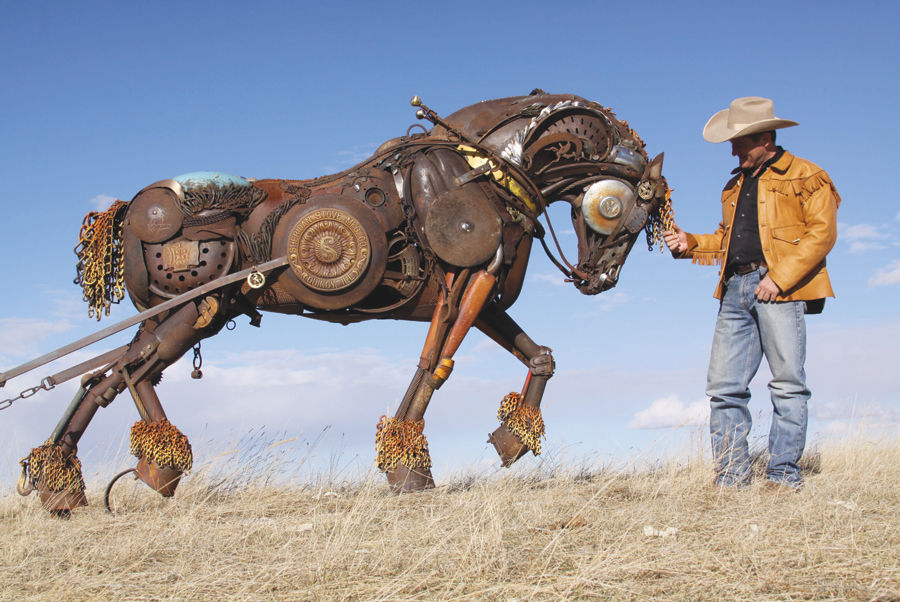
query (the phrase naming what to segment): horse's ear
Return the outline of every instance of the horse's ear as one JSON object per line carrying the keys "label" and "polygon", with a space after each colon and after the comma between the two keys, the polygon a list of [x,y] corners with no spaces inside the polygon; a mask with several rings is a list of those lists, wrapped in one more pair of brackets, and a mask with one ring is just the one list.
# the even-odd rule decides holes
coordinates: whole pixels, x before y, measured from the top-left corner
{"label": "horse's ear", "polygon": [[658,155],[651,161],[650,168],[650,178],[655,179],[661,177],[662,168],[664,157],[664,152]]}

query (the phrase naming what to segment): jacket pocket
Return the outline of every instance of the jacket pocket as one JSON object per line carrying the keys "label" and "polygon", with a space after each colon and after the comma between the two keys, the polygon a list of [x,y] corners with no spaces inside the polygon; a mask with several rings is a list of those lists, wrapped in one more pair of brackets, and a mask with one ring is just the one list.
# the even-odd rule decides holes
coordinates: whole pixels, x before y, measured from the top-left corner
{"label": "jacket pocket", "polygon": [[771,234],[773,241],[773,249],[775,252],[776,259],[781,259],[792,253],[798,244],[803,234],[805,227],[802,223],[794,225],[783,226],[771,229]]}

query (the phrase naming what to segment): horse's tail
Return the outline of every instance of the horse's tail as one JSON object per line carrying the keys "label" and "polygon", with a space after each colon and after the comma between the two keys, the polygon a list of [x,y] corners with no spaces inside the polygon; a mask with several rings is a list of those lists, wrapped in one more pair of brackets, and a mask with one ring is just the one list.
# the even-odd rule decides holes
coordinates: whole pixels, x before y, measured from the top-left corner
{"label": "horse's tail", "polygon": [[111,305],[120,301],[125,296],[124,275],[125,268],[123,242],[123,224],[127,203],[117,200],[104,212],[90,212],[85,217],[79,235],[79,241],[74,250],[78,258],[76,266],[77,276],[73,282],[83,287],[83,299],[89,304],[88,315],[100,319],[102,310],[108,317]]}

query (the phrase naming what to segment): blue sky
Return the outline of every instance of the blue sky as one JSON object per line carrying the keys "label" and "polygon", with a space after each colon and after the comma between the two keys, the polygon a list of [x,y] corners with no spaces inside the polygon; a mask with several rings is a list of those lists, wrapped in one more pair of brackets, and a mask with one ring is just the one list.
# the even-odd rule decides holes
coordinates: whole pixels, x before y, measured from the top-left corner
{"label": "blue sky", "polygon": [[[678,224],[689,232],[710,232],[719,220],[719,194],[735,163],[728,146],[708,144],[700,136],[707,119],[738,96],[760,95],[774,99],[777,116],[801,122],[778,137],[785,148],[826,168],[842,194],[838,243],[827,260],[837,298],[828,301],[824,315],[808,318],[811,437],[828,441],[864,417],[896,431],[900,413],[900,315],[900,204],[893,189],[898,131],[897,4],[888,2],[736,3],[513,2],[462,4],[333,2],[316,6],[284,2],[7,4],[0,27],[0,51],[5,69],[0,85],[0,175],[2,181],[4,285],[0,290],[0,368],[5,370],[135,313],[125,302],[99,324],[89,318],[75,285],[73,250],[84,213],[127,199],[149,183],[191,171],[214,170],[251,177],[307,178],[340,171],[416,123],[409,100],[415,93],[441,115],[484,99],[526,94],[533,88],[579,95],[611,107],[643,137],[652,156],[663,151]],[[646,249],[639,241],[626,264],[617,288],[597,297],[583,297],[535,249],[524,292],[510,312],[535,340],[552,348],[559,368],[544,397],[548,458],[564,452],[613,459],[659,456],[687,433],[679,424],[703,424],[706,367],[717,305],[712,296],[717,273]],[[306,442],[332,426],[319,451],[324,458],[336,449],[365,466],[372,460],[375,423],[405,391],[426,332],[427,324],[371,323],[344,327],[267,313],[259,330],[238,319],[238,328],[203,343],[205,379],[192,381],[187,361],[168,369],[159,392],[171,420],[193,439],[227,440],[261,427]],[[521,387],[525,374],[520,364],[477,332],[463,344],[453,376],[431,404],[426,428],[439,479],[466,465],[496,466],[495,452],[484,443],[503,395]],[[63,385],[0,412],[0,461],[10,474],[27,451],[48,437],[74,391]],[[104,449],[120,447],[138,414],[124,395],[96,417],[80,448],[87,475],[102,468]],[[12,380],[2,393],[16,393],[55,371],[129,340],[131,331],[63,362]],[[753,386],[752,411],[767,428],[769,405],[764,367]],[[575,239],[564,206],[549,211],[567,254],[575,255]]]}

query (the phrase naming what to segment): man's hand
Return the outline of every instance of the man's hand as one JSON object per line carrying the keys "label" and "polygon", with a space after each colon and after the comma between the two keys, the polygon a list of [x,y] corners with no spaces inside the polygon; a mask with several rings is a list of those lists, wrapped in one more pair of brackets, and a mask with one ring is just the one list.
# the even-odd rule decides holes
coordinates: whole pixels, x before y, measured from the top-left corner
{"label": "man's hand", "polygon": [[754,294],[760,302],[774,302],[781,290],[768,274],[767,274],[755,289]]}
{"label": "man's hand", "polygon": [[682,253],[688,249],[687,237],[683,230],[676,225],[674,232],[670,230],[663,231],[663,237],[665,243],[673,254],[678,253]]}

